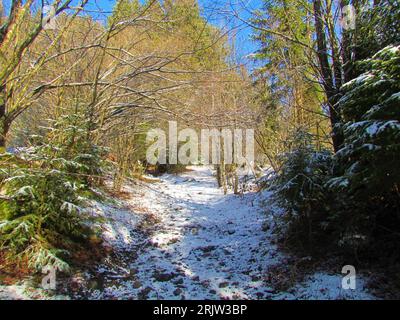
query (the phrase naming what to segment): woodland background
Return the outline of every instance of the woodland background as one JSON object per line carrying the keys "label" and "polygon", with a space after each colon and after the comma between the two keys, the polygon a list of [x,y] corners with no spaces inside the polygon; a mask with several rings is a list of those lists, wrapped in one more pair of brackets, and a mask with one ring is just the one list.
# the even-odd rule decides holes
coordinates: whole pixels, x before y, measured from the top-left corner
{"label": "woodland background", "polygon": [[[298,253],[324,258],[328,255],[349,256],[356,261],[365,261],[398,277],[400,238],[400,168],[398,164],[400,143],[400,3],[395,0],[263,0],[260,8],[243,16],[243,4],[215,6],[213,12],[232,22],[221,28],[209,22],[205,13],[196,0],[146,0],[118,0],[104,21],[96,20],[88,8],[90,0],[50,0],[56,11],[56,29],[43,26],[43,2],[33,0],[11,0],[0,5],[0,152],[0,263],[4,270],[17,267],[34,271],[51,264],[65,270],[74,265],[74,254],[96,244],[96,231],[89,227],[84,213],[85,199],[98,197],[106,179],[112,179],[112,192],[119,192],[127,179],[139,179],[146,172],[160,173],[184,170],[183,165],[149,168],[145,159],[147,131],[152,128],[167,128],[168,121],[178,121],[180,128],[256,128],[257,167],[273,169],[260,187],[272,190],[276,201],[285,211],[287,230],[281,233],[286,247]],[[248,68],[237,61],[236,29],[244,26],[250,28],[257,51],[250,56],[256,67]],[[222,164],[216,168],[220,187],[240,194],[238,166]],[[344,28],[340,21],[343,9],[351,4],[355,11],[355,28]]]}

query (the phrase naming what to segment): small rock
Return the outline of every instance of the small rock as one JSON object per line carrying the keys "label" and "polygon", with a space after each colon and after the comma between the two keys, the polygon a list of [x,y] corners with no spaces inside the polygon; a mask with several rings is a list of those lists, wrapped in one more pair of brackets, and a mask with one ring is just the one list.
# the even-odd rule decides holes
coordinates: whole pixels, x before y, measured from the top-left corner
{"label": "small rock", "polygon": [[229,283],[227,282],[223,282],[219,284],[219,288],[224,288],[228,287]]}
{"label": "small rock", "polygon": [[184,282],[183,278],[180,278],[172,282],[175,283],[173,284],[180,285],[184,283]]}
{"label": "small rock", "polygon": [[168,241],[167,245],[175,244],[179,242],[179,238],[175,238],[171,239],[170,241]]}
{"label": "small rock", "polygon": [[203,247],[199,249],[205,253],[208,253],[212,251],[216,250],[216,246],[206,246],[208,247]]}
{"label": "small rock", "polygon": [[141,291],[138,296],[138,297],[140,300],[144,300],[148,299],[148,296],[151,291],[153,291],[153,289],[149,287],[146,288],[142,290]]}
{"label": "small rock", "polygon": [[166,282],[170,281],[176,277],[178,275],[171,273],[162,273],[158,271],[156,271],[153,275],[153,277],[156,281],[161,282]]}
{"label": "small rock", "polygon": [[172,293],[176,296],[179,296],[182,292],[183,291],[179,288],[178,288]]}
{"label": "small rock", "polygon": [[133,288],[138,289],[142,287],[142,285],[140,281],[134,281],[133,286]]}
{"label": "small rock", "polygon": [[269,222],[265,221],[262,226],[262,231],[266,232],[270,230],[270,226]]}
{"label": "small rock", "polygon": [[256,275],[252,275],[251,278],[252,282],[256,282],[260,281],[260,277]]}
{"label": "small rock", "polygon": [[137,274],[138,273],[138,269],[131,269],[130,271],[130,275],[133,276]]}

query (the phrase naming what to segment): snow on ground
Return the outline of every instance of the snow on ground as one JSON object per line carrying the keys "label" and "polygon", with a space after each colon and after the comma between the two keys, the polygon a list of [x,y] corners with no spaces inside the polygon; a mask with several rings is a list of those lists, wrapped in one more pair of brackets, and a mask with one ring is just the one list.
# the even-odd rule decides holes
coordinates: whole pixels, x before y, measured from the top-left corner
{"label": "snow on ground", "polygon": [[14,285],[10,286],[0,286],[0,300],[21,300],[28,299],[28,297],[25,292],[26,291],[26,287],[21,285]]}
{"label": "snow on ground", "polygon": [[[157,228],[138,243],[137,237],[130,237],[129,234],[136,234],[138,219],[128,216],[124,218],[114,217],[112,231],[105,234],[110,239],[117,239],[113,246],[125,247],[135,243],[137,251],[136,258],[125,265],[130,279],[114,280],[102,288],[90,292],[90,298],[95,299],[282,299],[372,299],[361,284],[361,280],[357,291],[345,291],[341,289],[342,275],[331,275],[320,273],[310,277],[287,292],[278,292],[264,281],[265,273],[269,266],[278,265],[284,257],[275,244],[273,232],[274,220],[272,209],[267,217],[261,201],[270,194],[247,193],[242,196],[226,195],[219,189],[209,167],[192,167],[190,172],[179,175],[164,175],[157,184],[142,184],[141,195],[132,197],[128,202],[133,208],[140,205],[159,220]],[[125,191],[135,194],[138,188],[128,187]],[[262,229],[266,219],[270,227],[268,232]],[[111,270],[103,266],[99,269],[106,274]]]}
{"label": "snow on ground", "polygon": [[28,282],[30,281],[26,281],[18,284],[5,286],[6,285],[0,285],[0,300],[70,300],[70,297],[65,295],[54,295],[53,293],[43,289],[35,287]]}
{"label": "snow on ground", "polygon": [[[226,195],[218,188],[210,167],[192,167],[190,171],[180,175],[163,175],[157,183],[138,182],[124,187],[125,194],[129,195],[128,200],[119,200],[119,205],[92,203],[93,214],[103,219],[102,226],[105,245],[114,249],[114,254],[106,258],[104,263],[95,269],[75,277],[72,281],[80,282],[84,289],[77,292],[69,292],[72,299],[269,299],[375,299],[365,290],[363,279],[358,279],[356,292],[341,289],[342,275],[319,273],[310,276],[290,289],[280,292],[265,280],[269,267],[285,263],[285,255],[278,250],[273,232],[275,228],[275,215],[279,215],[279,210],[268,204],[269,193],[246,193],[242,196]],[[7,287],[0,287],[0,298],[26,298],[20,287],[15,287],[13,292],[7,292]],[[268,231],[262,229],[267,223]]]}
{"label": "snow on ground", "polygon": [[242,197],[232,195],[224,196],[217,186],[209,168],[197,168],[193,171],[179,176],[167,175],[161,178],[161,183],[152,186],[144,198],[151,210],[161,221],[161,228],[148,239],[148,243],[130,267],[137,270],[135,286],[141,288],[132,288],[133,283],[124,283],[118,288],[109,288],[95,297],[102,298],[117,292],[120,297],[134,296],[145,290],[148,298],[155,299],[171,298],[186,299],[253,298],[267,295],[271,289],[263,287],[260,274],[267,264],[278,255],[274,246],[265,247],[266,235],[261,229],[264,218],[261,214],[255,214],[254,195]]}
{"label": "snow on ground", "polygon": [[356,281],[357,286],[356,290],[346,290],[342,289],[342,275],[332,275],[324,273],[317,273],[308,277],[304,283],[295,286],[292,296],[287,294],[277,295],[274,299],[292,299],[292,298],[304,300],[371,300],[376,299],[369,293],[365,287],[365,281],[362,277]]}

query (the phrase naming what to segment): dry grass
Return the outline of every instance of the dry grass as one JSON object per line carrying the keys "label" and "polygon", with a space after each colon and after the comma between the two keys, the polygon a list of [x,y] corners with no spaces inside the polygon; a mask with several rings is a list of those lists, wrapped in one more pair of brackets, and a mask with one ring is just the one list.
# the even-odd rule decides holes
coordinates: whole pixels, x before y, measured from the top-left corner
{"label": "dry grass", "polygon": [[283,261],[279,264],[271,267],[267,270],[267,274],[265,278],[265,281],[272,286],[275,290],[280,291],[286,291],[292,287],[297,283],[301,281],[309,274],[315,271],[316,262],[309,258],[301,258],[297,259],[293,258],[290,258]]}
{"label": "dry grass", "polygon": [[25,279],[32,274],[33,270],[28,267],[28,261],[17,261],[13,260],[12,264],[7,257],[6,252],[2,251],[4,252],[0,252],[0,284],[5,285],[13,285],[21,280]]}
{"label": "dry grass", "polygon": [[155,178],[146,177],[142,176],[138,176],[137,178],[139,181],[152,184],[159,183],[160,181],[159,179]]}

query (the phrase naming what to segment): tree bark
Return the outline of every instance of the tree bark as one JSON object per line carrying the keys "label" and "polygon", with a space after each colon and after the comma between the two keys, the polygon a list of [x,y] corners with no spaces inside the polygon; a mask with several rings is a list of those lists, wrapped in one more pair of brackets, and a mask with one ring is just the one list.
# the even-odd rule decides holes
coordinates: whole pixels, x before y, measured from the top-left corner
{"label": "tree bark", "polygon": [[4,86],[1,86],[0,89],[0,153],[4,152],[5,151],[6,143],[6,136],[8,132],[9,128],[9,125],[6,116],[6,102]]}
{"label": "tree bark", "polygon": [[[354,36],[354,30],[342,30],[343,33],[342,38],[342,45],[341,54],[343,63],[344,75],[343,75],[345,83],[355,78],[355,72],[354,63],[356,56],[355,48],[353,44]],[[342,11],[345,6],[349,5],[350,0],[341,0],[340,5]]]}
{"label": "tree bark", "polygon": [[234,189],[234,194],[237,195],[239,194],[239,178],[238,174],[237,169],[238,168],[234,167],[233,177]]}
{"label": "tree bark", "polygon": [[343,136],[336,128],[341,121],[340,112],[335,107],[339,97],[338,96],[340,88],[337,88],[334,83],[334,76],[332,73],[332,68],[329,62],[329,56],[327,44],[327,40],[322,10],[321,0],[314,0],[314,13],[317,42],[317,56],[319,61],[324,90],[326,94],[330,115],[330,119],[332,130],[332,139],[335,152],[339,151],[343,143]]}
{"label": "tree bark", "polygon": [[6,137],[9,130],[9,125],[4,115],[5,107],[4,105],[0,105],[0,153],[5,152],[6,144]]}
{"label": "tree bark", "polygon": [[[17,105],[14,108],[13,114],[7,112],[7,99],[5,89],[5,84],[14,71],[20,66],[23,54],[29,48],[39,35],[43,28],[42,19],[34,23],[22,34],[17,27],[18,34],[14,35],[16,39],[11,38],[14,49],[10,55],[6,57],[7,64],[0,66],[0,148],[0,152],[5,151],[6,141],[6,137],[12,121],[24,110]],[[33,1],[12,0],[8,15],[0,24],[0,47],[8,45],[6,39],[9,37],[14,25],[22,23],[23,16],[22,12],[26,9],[30,9]],[[72,0],[57,1],[52,2],[57,8],[54,16],[56,16],[67,10],[72,2]],[[82,0],[75,12],[73,16],[76,16],[88,2],[88,0]],[[41,19],[44,13],[43,10],[44,1],[43,3],[40,11]]]}
{"label": "tree bark", "polygon": [[225,162],[223,161],[221,161],[221,179],[222,185],[224,192],[225,196],[228,192],[228,189],[226,175],[226,169]]}

